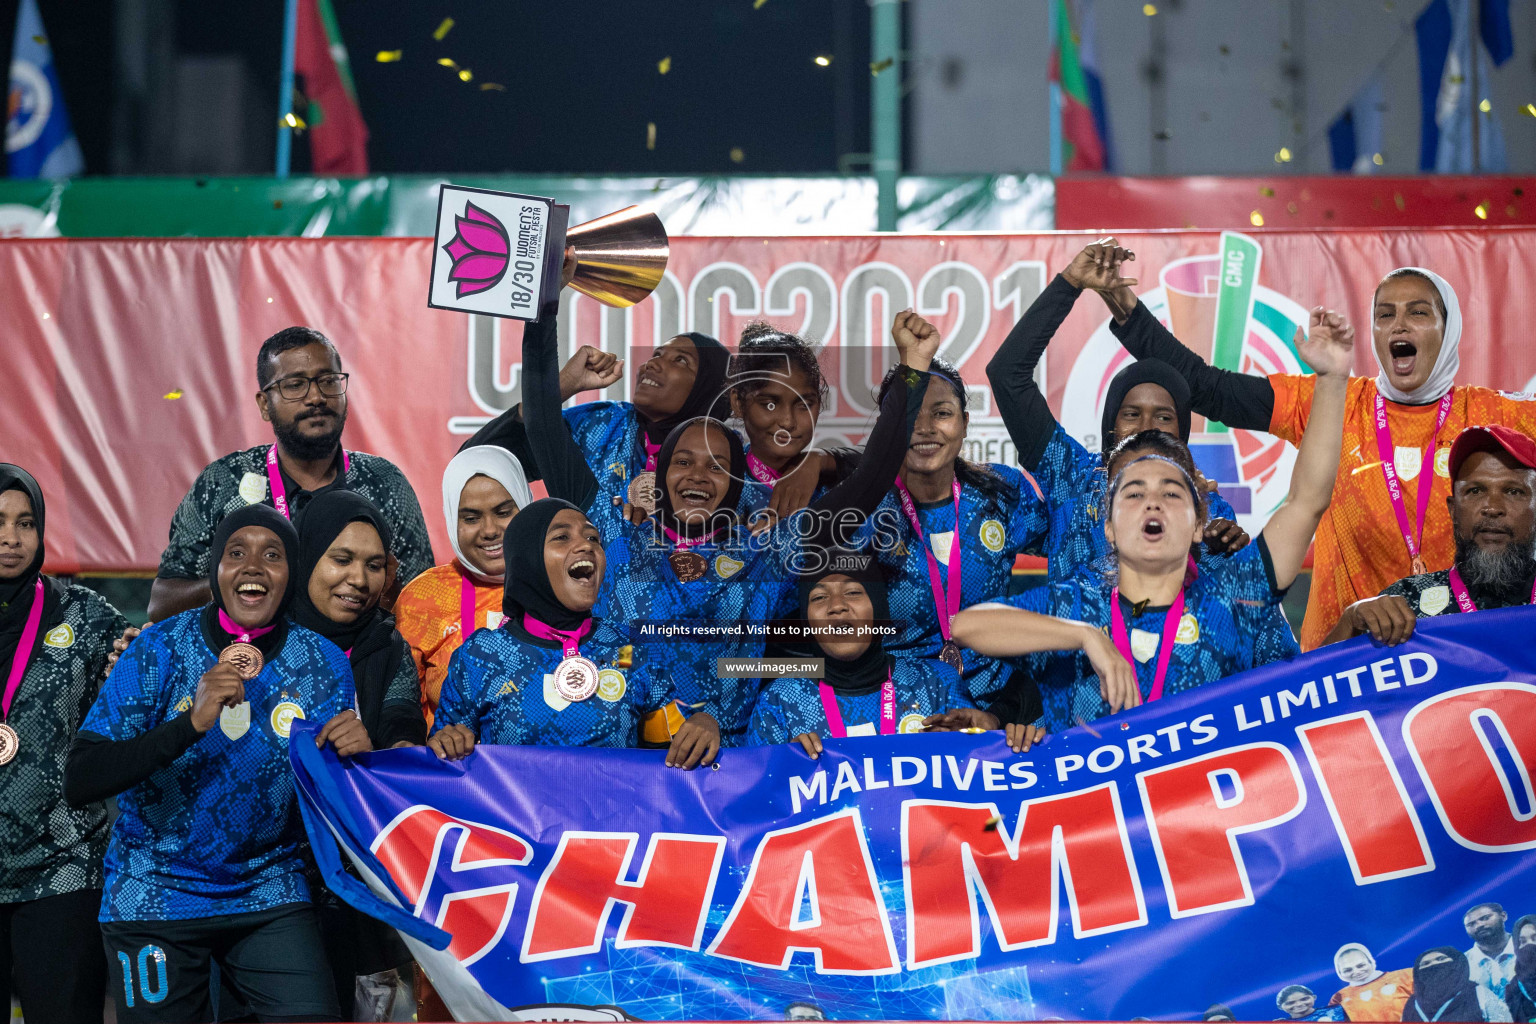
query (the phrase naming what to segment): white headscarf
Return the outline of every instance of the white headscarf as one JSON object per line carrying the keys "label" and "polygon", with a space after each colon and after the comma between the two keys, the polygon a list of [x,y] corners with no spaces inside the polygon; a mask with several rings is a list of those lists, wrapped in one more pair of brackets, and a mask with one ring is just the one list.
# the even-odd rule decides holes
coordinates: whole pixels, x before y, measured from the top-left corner
{"label": "white headscarf", "polygon": [[1401,391],[1390,382],[1389,376],[1373,344],[1372,351],[1376,353],[1379,369],[1377,384],[1379,392],[1390,401],[1402,404],[1421,405],[1438,401],[1452,388],[1459,368],[1459,348],[1463,324],[1456,293],[1444,279],[1430,270],[1418,267],[1404,267],[1391,273],[1396,274],[1408,271],[1426,278],[1435,286],[1445,307],[1445,323],[1442,344],[1435,364],[1429,376],[1420,387],[1411,392]]}
{"label": "white headscarf", "polygon": [[445,520],[451,546],[460,563],[482,582],[502,585],[503,579],[485,575],[461,550],[457,534],[457,523],[463,488],[473,476],[483,475],[501,484],[507,491],[520,510],[532,503],[533,499],[522,465],[509,450],[495,445],[482,445],[468,448],[460,452],[448,463],[443,476],[443,493]]}

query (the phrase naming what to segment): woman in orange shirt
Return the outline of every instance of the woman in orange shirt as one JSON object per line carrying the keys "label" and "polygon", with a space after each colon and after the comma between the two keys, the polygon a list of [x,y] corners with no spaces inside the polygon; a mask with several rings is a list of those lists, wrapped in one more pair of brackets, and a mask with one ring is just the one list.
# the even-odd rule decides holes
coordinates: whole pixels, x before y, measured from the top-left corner
{"label": "woman in orange shirt", "polygon": [[[1373,298],[1372,337],[1379,372],[1374,378],[1352,377],[1348,386],[1343,451],[1332,502],[1317,531],[1313,552],[1314,575],[1300,641],[1304,651],[1321,645],[1346,607],[1406,576],[1449,567],[1455,550],[1446,499],[1450,492],[1447,461],[1451,442],[1464,427],[1500,423],[1529,434],[1536,433],[1536,401],[1484,387],[1455,384],[1463,323],[1456,294],[1444,279],[1424,268],[1406,267],[1392,271],[1379,283]],[[1112,330],[1133,357],[1155,357],[1175,366],[1190,384],[1192,410],[1230,427],[1269,432],[1297,445],[1310,418],[1314,376],[1273,374],[1266,378],[1212,368],[1168,332],[1127,287],[1105,297],[1116,317]]]}
{"label": "woman in orange shirt", "polygon": [[409,645],[422,681],[422,707],[430,730],[451,656],[467,636],[482,627],[494,628],[501,622],[505,564],[501,543],[506,526],[520,509],[533,502],[524,471],[517,458],[504,448],[486,445],[468,448],[458,453],[447,465],[443,479],[444,512],[455,559],[422,573],[404,589],[394,607],[398,630]]}

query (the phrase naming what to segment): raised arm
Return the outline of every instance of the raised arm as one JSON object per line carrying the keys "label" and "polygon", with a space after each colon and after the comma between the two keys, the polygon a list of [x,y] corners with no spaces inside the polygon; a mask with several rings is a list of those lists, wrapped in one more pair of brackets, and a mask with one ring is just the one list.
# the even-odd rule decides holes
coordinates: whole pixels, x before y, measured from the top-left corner
{"label": "raised arm", "polygon": [[[557,347],[557,304],[552,302],[543,307],[539,321],[525,325],[523,343],[523,389],[528,443],[550,496],[565,499],[586,510],[597,494],[598,484],[585,455],[575,441],[561,413],[561,392]],[[615,360],[610,370],[613,380],[623,374],[623,362]]]}
{"label": "raised arm", "polygon": [[854,510],[860,523],[873,513],[891,487],[901,469],[917,416],[921,410],[930,378],[927,372],[941,340],[938,330],[911,310],[897,313],[892,329],[892,337],[901,356],[902,370],[888,392],[858,465],[851,475],[810,506],[813,511],[834,513],[830,518],[840,520],[835,513],[844,510]]}
{"label": "raised arm", "polygon": [[1331,500],[1340,461],[1347,388],[1353,359],[1354,331],[1341,315],[1318,306],[1310,316],[1310,335],[1304,339],[1299,328],[1295,342],[1303,358],[1318,372],[1311,412],[1292,473],[1288,498],[1269,520],[1261,535],[1268,549],[1277,587],[1283,591],[1294,581],[1318,525]]}
{"label": "raised arm", "polygon": [[962,610],[951,623],[951,634],[956,643],[990,657],[1013,657],[1042,652],[1083,652],[1101,682],[1101,692],[1113,713],[1141,702],[1140,690],[1132,667],[1119,653],[1104,632],[1084,622],[1057,617],[1002,604],[984,604]]}
{"label": "raised arm", "polygon": [[1269,431],[1275,401],[1273,388],[1264,377],[1211,367],[1197,354],[1181,343],[1139,300],[1130,287],[1100,292],[1115,319],[1110,328],[1124,348],[1137,359],[1156,358],[1173,366],[1190,385],[1192,411],[1231,427],[1262,431]]}
{"label": "raised arm", "polygon": [[987,366],[987,375],[999,410],[1017,450],[1020,467],[1034,472],[1058,424],[1035,380],[1035,372],[1047,346],[1084,288],[1103,289],[1134,286],[1138,281],[1119,277],[1120,264],[1136,257],[1107,237],[1086,247],[1047,286],[1021,318]]}

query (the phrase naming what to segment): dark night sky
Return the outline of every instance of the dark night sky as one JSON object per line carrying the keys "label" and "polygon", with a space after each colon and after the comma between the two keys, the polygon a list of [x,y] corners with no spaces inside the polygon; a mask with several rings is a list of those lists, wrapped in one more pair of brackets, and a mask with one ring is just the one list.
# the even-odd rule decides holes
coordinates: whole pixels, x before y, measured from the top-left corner
{"label": "dark night sky", "polygon": [[[869,16],[866,0],[769,0],[756,10],[752,0],[496,0],[333,0],[371,134],[370,162],[376,172],[485,172],[510,171],[669,173],[835,171],[839,153],[868,150]],[[112,0],[39,0],[64,81],[65,94],[92,172],[105,172],[112,125]],[[282,0],[241,3],[176,0],[176,46],[182,53],[245,55],[259,99],[275,107]],[[476,76],[468,85],[434,61],[449,56]],[[440,44],[431,34],[445,16],[457,24]],[[376,63],[376,51],[404,50],[399,63]],[[658,125],[655,151],[645,148],[646,123]],[[485,80],[507,85],[507,92],[480,91]],[[822,53],[834,56],[831,68],[818,67],[812,59]],[[673,67],[664,77],[657,62],[670,55]],[[298,146],[295,170],[301,172],[308,156]],[[729,159],[733,146],[745,151],[742,164]],[[17,0],[0,0],[1,19]]]}

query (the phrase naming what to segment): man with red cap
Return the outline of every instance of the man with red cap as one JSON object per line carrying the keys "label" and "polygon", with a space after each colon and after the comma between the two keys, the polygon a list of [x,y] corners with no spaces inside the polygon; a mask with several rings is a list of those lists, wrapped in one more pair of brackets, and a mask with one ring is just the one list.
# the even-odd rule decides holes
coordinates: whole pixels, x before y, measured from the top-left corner
{"label": "man with red cap", "polygon": [[1406,577],[1386,588],[1379,596],[1350,604],[1326,641],[1331,643],[1367,632],[1380,643],[1400,644],[1412,635],[1417,617],[1536,604],[1536,440],[1507,426],[1494,425],[1468,427],[1456,437],[1447,461],[1453,489],[1447,499],[1455,547],[1454,563],[1449,569]]}

